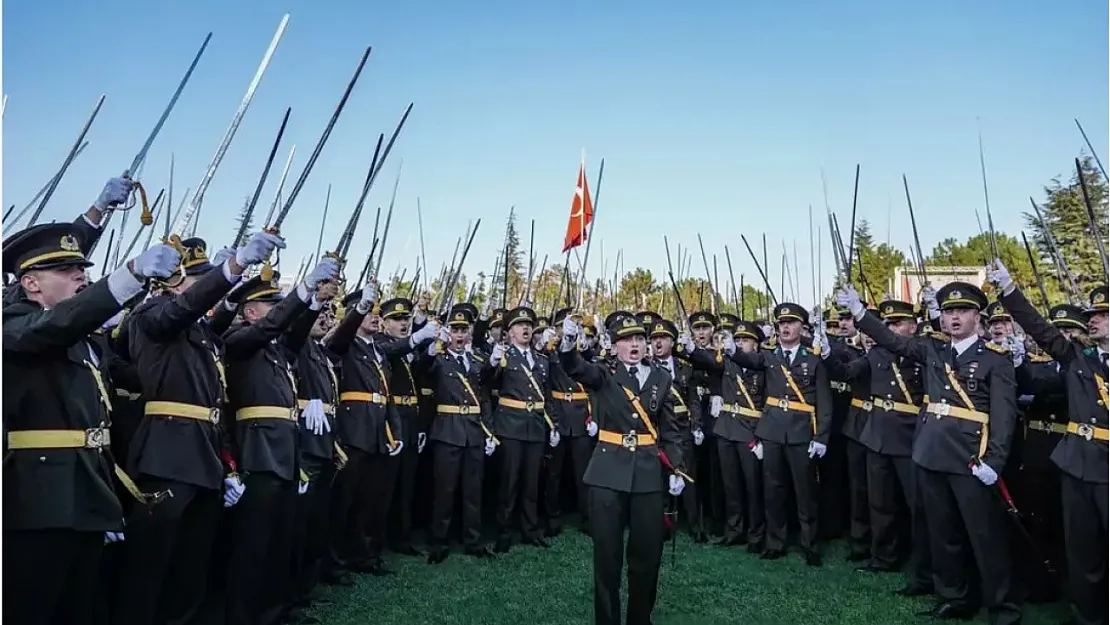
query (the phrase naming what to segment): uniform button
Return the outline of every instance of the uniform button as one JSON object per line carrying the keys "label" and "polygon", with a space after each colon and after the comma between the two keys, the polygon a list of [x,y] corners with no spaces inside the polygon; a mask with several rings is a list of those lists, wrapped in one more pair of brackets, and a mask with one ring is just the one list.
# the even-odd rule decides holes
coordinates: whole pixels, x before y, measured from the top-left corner
{"label": "uniform button", "polygon": [[42,463],[46,462],[46,457],[44,456],[40,456],[38,460],[39,460],[40,463]]}
{"label": "uniform button", "polygon": [[944,385],[946,386],[944,387],[946,390],[950,390],[952,388],[948,385]]}
{"label": "uniform button", "polygon": [[890,381],[890,385],[893,386],[895,385],[895,381]]}

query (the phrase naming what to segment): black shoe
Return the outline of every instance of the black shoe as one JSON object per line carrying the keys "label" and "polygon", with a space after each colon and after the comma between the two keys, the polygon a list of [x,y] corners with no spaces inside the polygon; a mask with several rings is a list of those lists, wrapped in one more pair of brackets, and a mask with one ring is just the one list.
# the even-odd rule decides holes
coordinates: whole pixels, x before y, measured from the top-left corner
{"label": "black shoe", "polygon": [[771,549],[763,552],[760,559],[765,560],[776,560],[781,558],[786,555],[784,550],[778,549]]}
{"label": "black shoe", "polygon": [[496,557],[495,552],[487,545],[481,545],[476,547],[467,547],[464,552],[467,555],[479,558],[492,558]]}
{"label": "black shoe", "polygon": [[730,536],[726,535],[715,541],[714,544],[725,547],[738,546],[746,545],[746,538],[741,534]]}
{"label": "black shoe", "polygon": [[495,544],[494,551],[497,553],[508,553],[511,547],[512,543],[511,537],[507,536],[499,537]]}
{"label": "black shoe", "polygon": [[527,544],[537,547],[545,549],[550,548],[550,544],[541,536],[536,536],[534,537],[527,538],[523,541]]}
{"label": "black shoe", "polygon": [[866,551],[852,551],[846,558],[847,561],[852,562],[859,562],[864,561],[870,559],[871,555]]}
{"label": "black shoe", "polygon": [[415,556],[420,557],[426,554],[409,543],[395,545],[391,550],[395,553],[402,555]]}
{"label": "black shoe", "polygon": [[703,531],[694,531],[692,534],[693,541],[700,544],[707,543],[709,540],[708,534]]}
{"label": "black shoe", "polygon": [[934,593],[934,589],[930,587],[911,583],[893,592],[896,595],[907,597],[915,597],[932,595]]}
{"label": "black shoe", "polygon": [[815,551],[807,551],[805,554],[805,559],[807,566],[818,567],[822,566],[822,559],[820,554]]}
{"label": "black shoe", "polygon": [[930,609],[918,613],[919,616],[927,616],[938,619],[945,620],[970,620],[976,616],[976,611],[965,605],[952,602],[942,602]]}
{"label": "black shoe", "polygon": [[430,548],[427,558],[427,564],[438,564],[446,560],[449,554],[448,548],[444,546]]}
{"label": "black shoe", "polygon": [[384,562],[381,558],[377,558],[370,563],[367,572],[376,577],[391,575],[394,571],[386,567]]}
{"label": "black shoe", "polygon": [[759,542],[751,542],[747,544],[747,549],[746,549],[749,554],[762,554],[764,550],[763,544]]}
{"label": "black shoe", "polygon": [[563,527],[560,525],[547,528],[544,533],[544,536],[548,538],[553,538],[561,535],[563,531]]}
{"label": "black shoe", "polygon": [[348,587],[353,585],[354,581],[350,576],[342,572],[327,575],[321,579],[321,582],[330,586],[335,586]]}

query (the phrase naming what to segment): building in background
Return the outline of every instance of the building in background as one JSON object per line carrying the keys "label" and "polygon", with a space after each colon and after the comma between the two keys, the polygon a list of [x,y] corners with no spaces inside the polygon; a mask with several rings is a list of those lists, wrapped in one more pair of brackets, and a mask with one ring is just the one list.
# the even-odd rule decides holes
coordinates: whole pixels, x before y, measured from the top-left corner
{"label": "building in background", "polygon": [[[926,268],[928,284],[937,289],[950,282],[960,281],[982,287],[987,281],[986,271],[985,267],[959,266],[931,266]],[[896,299],[915,304],[919,302],[922,286],[922,276],[916,267],[905,266],[896,268],[894,276],[888,285],[888,291],[892,293]]]}

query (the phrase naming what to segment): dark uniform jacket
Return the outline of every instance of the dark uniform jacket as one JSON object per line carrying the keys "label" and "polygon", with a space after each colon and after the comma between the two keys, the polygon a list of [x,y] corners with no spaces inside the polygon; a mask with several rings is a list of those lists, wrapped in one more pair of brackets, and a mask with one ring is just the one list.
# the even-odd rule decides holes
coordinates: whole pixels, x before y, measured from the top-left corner
{"label": "dark uniform jacket", "polygon": [[112,488],[113,465],[106,446],[71,449],[8,449],[8,433],[35,430],[86,430],[108,427],[110,422],[106,359],[94,352],[88,336],[122,308],[108,288],[107,279],[102,279],[48,311],[22,297],[22,291],[10,292],[17,295],[5,300],[3,311],[3,406],[4,443],[3,482],[3,530],[66,529],[85,531],[122,531],[122,508]]}
{"label": "dark uniform jacket", "polygon": [[1108,421],[1107,391],[1108,367],[1100,363],[1097,347],[1085,347],[1070,340],[1038,314],[1018,288],[1012,293],[1001,298],[1003,304],[1014,319],[1060,366],[1066,384],[1069,421],[1068,431],[1052,454],[1052,460],[1061,470],[1077,479],[1100,484],[1108,484],[1108,467],[1110,460],[1107,438],[1110,425]]}
{"label": "dark uniform jacket", "polygon": [[[234,418],[234,448],[239,470],[247,472],[270,472],[287,481],[297,481],[299,465],[297,398],[290,355],[300,352],[300,346],[287,342],[283,345],[279,340],[290,326],[310,306],[294,291],[273,307],[267,315],[256,323],[233,325],[224,335],[230,413],[224,417],[225,424]],[[258,407],[272,408],[274,416],[247,418],[239,411]],[[281,416],[282,409],[289,411]]]}
{"label": "dark uniform jacket", "polygon": [[[411,337],[395,338],[381,332],[374,336],[375,343],[382,346],[382,352],[388,355],[390,376],[389,381],[390,400],[402,424],[402,429],[406,447],[416,448],[419,433],[427,431],[427,425],[421,417],[418,405],[420,393],[418,360],[414,351],[407,346]],[[425,351],[431,340],[424,344]]]}
{"label": "dark uniform jacket", "polygon": [[495,434],[501,438],[531,442],[546,442],[548,438],[548,428],[545,415],[555,423],[559,413],[548,410],[544,400],[548,393],[548,359],[541,353],[528,347],[534,363],[530,366],[524,352],[515,346],[509,345],[498,364],[487,363],[485,375],[490,381],[491,388],[497,391],[498,402],[494,414]]}
{"label": "dark uniform jacket", "polygon": [[563,368],[556,350],[552,349],[544,352],[549,368],[549,381],[548,412],[553,415],[553,421],[558,424],[558,429],[561,437],[588,437],[587,424],[592,418],[591,398],[584,386],[570,377]]}
{"label": "dark uniform jacket", "polygon": [[338,402],[338,379],[331,361],[323,345],[319,341],[309,338],[303,341],[299,338],[309,335],[321,311],[311,309],[301,314],[288,331],[292,343],[301,342],[301,346],[296,356],[294,367],[296,373],[298,406],[302,412],[310,399],[320,400],[324,406],[326,419],[330,427],[318,435],[303,427],[299,428],[299,444],[302,457],[307,456],[326,461],[333,459],[336,427],[335,413]]}
{"label": "dark uniform jacket", "polygon": [[[135,476],[143,474],[212,489],[221,489],[225,470],[221,456],[227,441],[220,429],[220,412],[226,400],[226,382],[222,366],[222,341],[203,317],[231,287],[222,270],[216,267],[207,273],[182,294],[165,293],[147,300],[125,318],[130,359],[136,365],[147,414],[140,421],[130,448],[128,470]],[[211,410],[210,419],[189,418],[157,411],[158,404],[149,402],[170,402]]]}
{"label": "dark uniform jacket", "polygon": [[488,433],[492,433],[489,405],[483,401],[480,391],[485,381],[482,376],[490,374],[483,354],[471,353],[462,356],[469,366],[464,368],[457,360],[458,356],[446,350],[433,356],[425,354],[421,359],[421,368],[432,387],[435,400],[435,414],[430,426],[429,438],[433,441],[458,447],[475,447],[484,446]]}
{"label": "dark uniform jacket", "polygon": [[[756,431],[764,405],[764,389],[765,375],[763,371],[754,369],[745,369],[728,358],[723,356],[718,360],[716,352],[704,349],[695,349],[688,357],[698,371],[716,372],[720,387],[723,407],[714,424],[714,435],[732,442],[749,443],[756,440]],[[697,389],[691,381],[690,393],[694,397],[690,404],[699,403]]]}
{"label": "dark uniform jacket", "polygon": [[1047,356],[1029,354],[1015,371],[1019,397],[1019,410],[1023,410],[1021,417],[1021,429],[1015,433],[1015,445],[1019,465],[1025,469],[1053,473],[1058,469],[1049,458],[1067,431],[1068,413],[1065,378],[1058,363]]}
{"label": "dark uniform jacket", "polygon": [[[918,423],[922,399],[921,364],[912,359],[899,357],[883,347],[876,345],[863,356],[847,362],[831,357],[825,361],[832,378],[850,381],[854,393],[864,391],[856,397],[866,404],[864,408],[853,406],[853,411],[865,412],[866,418],[860,425],[860,430],[854,438],[876,453],[897,457],[910,457],[912,450],[914,433]],[[846,424],[851,424],[853,420],[851,413]]]}
{"label": "dark uniform jacket", "polygon": [[[744,368],[760,370],[765,374],[765,405],[755,433],[759,439],[775,443],[798,445],[816,441],[827,445],[831,429],[832,403],[830,384],[823,361],[809,349],[802,345],[796,346],[792,364],[787,366],[781,346],[764,344],[758,352],[746,353],[737,349],[731,357],[734,362]],[[802,402],[811,409],[803,409]]]}
{"label": "dark uniform jacket", "polygon": [[[638,383],[622,363],[612,367],[586,362],[576,350],[559,353],[565,372],[595,394],[596,404],[595,418],[599,428],[599,439],[583,478],[584,484],[629,493],[659,492],[667,481],[663,478],[671,471],[660,461],[660,446],[674,470],[684,471],[679,427],[674,414],[675,399],[670,389],[672,379],[665,369],[643,363],[650,371],[647,381],[637,394]],[[626,391],[631,391],[652,423],[645,423]],[[611,436],[621,436],[622,443],[614,442]],[[654,429],[655,439],[650,438]]]}
{"label": "dark uniform jacket", "polygon": [[403,425],[395,408],[389,401],[389,380],[392,374],[389,359],[393,349],[409,350],[408,340],[380,345],[356,335],[364,317],[353,305],[347,311],[328,344],[329,349],[341,359],[340,392],[340,405],[337,418],[339,438],[342,444],[371,454],[389,453],[393,441],[403,440]]}
{"label": "dark uniform jacket", "polygon": [[[860,329],[895,354],[922,363],[923,387],[932,404],[968,409],[958,390],[962,389],[972,404],[972,409],[989,415],[989,424],[987,428],[977,422],[952,415],[938,415],[929,409],[923,412],[914,443],[912,457],[915,463],[929,470],[960,475],[969,475],[969,465],[978,459],[987,464],[1000,475],[1009,455],[1016,419],[1016,387],[1011,357],[979,339],[957,358],[951,343],[943,334],[932,333],[927,336],[902,337],[894,334],[879,319],[866,315],[859,321]],[[946,369],[947,364],[959,387],[954,386]]]}

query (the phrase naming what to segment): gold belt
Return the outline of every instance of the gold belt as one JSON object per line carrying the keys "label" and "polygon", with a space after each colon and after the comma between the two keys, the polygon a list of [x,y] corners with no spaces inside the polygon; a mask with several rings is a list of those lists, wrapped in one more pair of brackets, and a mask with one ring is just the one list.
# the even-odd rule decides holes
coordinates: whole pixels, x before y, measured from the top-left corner
{"label": "gold belt", "polygon": [[530,411],[542,411],[544,408],[544,403],[542,400],[536,401],[531,400],[527,401],[520,400],[504,397],[499,398],[499,406],[509,408],[518,409],[522,409]]}
{"label": "gold belt", "polygon": [[733,403],[731,404],[726,404],[722,406],[722,411],[729,412],[738,415],[751,418],[761,418],[761,412],[744,406],[738,403]]}
{"label": "gold belt", "polygon": [[271,406],[252,406],[238,409],[235,414],[236,421],[242,421],[264,419],[297,420],[297,408],[293,407]]}
{"label": "gold belt", "polygon": [[[323,409],[326,414],[334,414],[335,408],[333,404],[323,403]],[[310,400],[299,399],[297,400],[298,408],[302,411],[306,409]]]}
{"label": "gold belt", "polygon": [[1094,440],[1105,441],[1110,441],[1110,429],[1097,427],[1086,424],[1081,424],[1073,422],[1069,422],[1066,429],[1067,433],[1079,436],[1088,441]]}
{"label": "gold belt", "polygon": [[209,407],[169,401],[147,401],[144,407],[144,416],[162,416],[183,418],[214,423],[218,425],[220,418],[220,409],[215,407]]}
{"label": "gold belt", "polygon": [[1027,421],[1026,426],[1027,430],[1033,430],[1047,433],[1064,434],[1068,432],[1068,427],[1066,424],[1040,420]]}
{"label": "gold belt", "polygon": [[598,434],[599,441],[610,444],[619,445],[633,451],[639,446],[655,445],[656,440],[651,434],[639,434],[632,432],[622,434],[617,432],[602,430]]}
{"label": "gold belt", "polygon": [[989,423],[989,417],[988,413],[963,408],[953,405],[945,403],[928,403],[926,411],[938,417],[952,416],[958,419],[970,421],[984,425]]}
{"label": "gold belt", "polygon": [[[884,398],[873,397],[871,401],[865,402],[871,406],[867,410],[876,409],[881,409],[890,412],[897,412],[906,414],[917,415],[920,411],[920,407],[916,405]],[[855,405],[855,399],[852,404]]]}
{"label": "gold belt", "polygon": [[436,412],[440,414],[457,415],[466,415],[480,412],[480,406],[440,404],[436,406]]}
{"label": "gold belt", "polygon": [[8,449],[13,450],[42,449],[98,449],[110,446],[110,431],[106,428],[90,428],[85,430],[35,430],[13,431],[7,434]]}
{"label": "gold belt", "polygon": [[584,392],[552,392],[553,398],[568,402],[585,400],[589,400],[589,395]]}
{"label": "gold belt", "polygon": [[387,403],[388,397],[379,393],[375,393],[352,391],[340,393],[340,401],[365,402],[383,405]]}
{"label": "gold belt", "polygon": [[403,406],[416,406],[418,403],[418,396],[411,396],[393,395],[389,397],[393,404]]}
{"label": "gold belt", "polygon": [[810,413],[816,412],[813,406],[808,404],[784,398],[768,397],[765,402],[769,405],[775,406],[783,410],[792,410]]}

